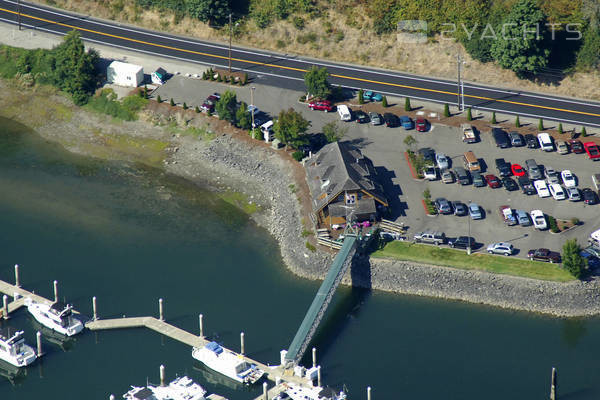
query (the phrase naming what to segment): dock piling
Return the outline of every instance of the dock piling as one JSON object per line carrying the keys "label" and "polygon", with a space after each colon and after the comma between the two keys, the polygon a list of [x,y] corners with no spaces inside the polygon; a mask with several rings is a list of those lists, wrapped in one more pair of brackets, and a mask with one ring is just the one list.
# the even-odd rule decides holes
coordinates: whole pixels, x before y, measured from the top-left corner
{"label": "dock piling", "polygon": [[98,318],[97,317],[97,300],[96,296],[93,296],[92,300],[93,310],[93,319],[95,322]]}
{"label": "dock piling", "polygon": [[58,302],[58,284],[57,280],[55,280],[53,281],[54,291],[54,302]]}
{"label": "dock piling", "polygon": [[20,287],[19,270],[19,265],[17,264],[16,263],[14,267],[15,271],[15,285],[16,287]]}
{"label": "dock piling", "polygon": [[264,400],[268,400],[268,386],[267,382],[263,382],[263,396]]}
{"label": "dock piling", "polygon": [[203,338],[204,337],[203,332],[203,314],[199,314],[199,336]]}
{"label": "dock piling", "polygon": [[369,385],[367,388],[367,400],[371,400],[371,388]]}
{"label": "dock piling", "polygon": [[317,367],[316,366],[316,349],[314,346],[312,349],[312,358],[313,368]]}
{"label": "dock piling", "polygon": [[165,369],[164,365],[160,365],[160,385],[164,387],[165,385]]}
{"label": "dock piling", "polygon": [[557,378],[557,374],[556,369],[554,366],[552,369],[551,383],[551,387],[550,400],[556,400],[556,394]]}
{"label": "dock piling", "polygon": [[4,319],[8,319],[8,297],[7,295],[3,295],[3,317]]}
{"label": "dock piling", "polygon": [[164,321],[163,306],[163,299],[161,298],[159,298],[159,319],[160,321]]}
{"label": "dock piling", "polygon": [[245,347],[244,336],[244,332],[241,332],[240,335],[240,342],[241,348],[240,353],[241,355],[245,355]]}
{"label": "dock piling", "polygon": [[37,331],[36,335],[37,347],[37,357],[41,357],[43,355],[42,346],[42,335],[40,331]]}
{"label": "dock piling", "polygon": [[317,370],[317,386],[320,387],[321,387],[321,367],[319,366]]}

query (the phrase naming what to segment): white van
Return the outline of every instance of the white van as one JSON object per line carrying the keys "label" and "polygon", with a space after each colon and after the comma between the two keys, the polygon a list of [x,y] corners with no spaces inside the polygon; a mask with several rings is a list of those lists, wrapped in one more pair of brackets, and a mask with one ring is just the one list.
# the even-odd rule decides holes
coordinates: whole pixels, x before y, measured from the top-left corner
{"label": "white van", "polygon": [[554,151],[554,146],[552,138],[548,133],[544,132],[542,132],[537,135],[537,136],[541,149],[545,151]]}
{"label": "white van", "polygon": [[351,121],[352,117],[351,112],[348,106],[344,105],[337,105],[337,110],[341,120],[344,121]]}
{"label": "white van", "polygon": [[593,246],[600,247],[600,229],[598,229],[590,234],[590,236],[588,239],[588,243]]}
{"label": "white van", "polygon": [[596,190],[600,191],[600,174],[594,174],[592,175],[592,179],[594,186],[595,186]]}
{"label": "white van", "polygon": [[272,120],[269,120],[269,121],[265,123],[260,126],[260,129],[263,134],[264,139],[266,143],[267,143],[271,142],[274,138],[274,133],[272,128],[274,124]]}

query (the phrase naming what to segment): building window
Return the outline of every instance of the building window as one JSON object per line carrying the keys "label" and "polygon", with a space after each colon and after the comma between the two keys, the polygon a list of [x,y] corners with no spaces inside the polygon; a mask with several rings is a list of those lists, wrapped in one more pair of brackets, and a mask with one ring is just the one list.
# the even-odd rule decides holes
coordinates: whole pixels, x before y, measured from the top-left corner
{"label": "building window", "polygon": [[127,76],[127,80],[131,80],[131,77],[129,76]]}
{"label": "building window", "polygon": [[346,204],[355,204],[356,202],[356,194],[352,193],[354,194],[346,194]]}

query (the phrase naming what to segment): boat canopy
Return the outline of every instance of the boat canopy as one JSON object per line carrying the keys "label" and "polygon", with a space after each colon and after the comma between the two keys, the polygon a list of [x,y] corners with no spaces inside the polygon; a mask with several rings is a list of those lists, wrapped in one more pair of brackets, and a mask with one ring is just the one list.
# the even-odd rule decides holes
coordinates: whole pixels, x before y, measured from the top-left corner
{"label": "boat canopy", "polygon": [[223,348],[216,342],[212,341],[214,342],[210,342],[205,345],[205,348],[214,352],[214,353],[219,354],[223,352]]}

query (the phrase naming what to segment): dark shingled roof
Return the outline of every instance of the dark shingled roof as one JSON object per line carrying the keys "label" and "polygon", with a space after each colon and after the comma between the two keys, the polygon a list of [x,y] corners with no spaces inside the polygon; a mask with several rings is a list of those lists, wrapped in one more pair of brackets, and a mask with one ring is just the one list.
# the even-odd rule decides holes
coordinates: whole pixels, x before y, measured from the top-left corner
{"label": "dark shingled roof", "polygon": [[[305,166],[312,202],[313,210],[317,212],[337,198],[339,194],[345,191],[357,191],[362,190],[370,194],[387,206],[387,202],[382,187],[377,181],[375,169],[371,161],[362,155],[359,149],[348,142],[335,142],[327,145],[306,162]],[[356,211],[362,213],[373,208],[369,203],[361,200],[356,205]],[[342,215],[346,214],[345,210]]]}

